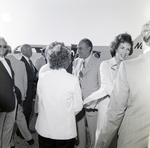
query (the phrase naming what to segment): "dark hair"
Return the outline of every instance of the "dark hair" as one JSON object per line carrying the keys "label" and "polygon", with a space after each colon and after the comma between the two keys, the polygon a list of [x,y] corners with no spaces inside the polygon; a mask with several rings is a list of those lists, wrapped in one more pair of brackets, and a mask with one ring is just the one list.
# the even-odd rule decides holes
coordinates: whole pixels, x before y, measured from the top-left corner
{"label": "dark hair", "polygon": [[91,41],[89,39],[85,38],[80,41],[81,42],[87,43],[85,44],[89,47],[91,47],[91,52],[93,48],[93,45]]}
{"label": "dark hair", "polygon": [[116,36],[114,41],[112,42],[111,43],[110,48],[111,46],[110,52],[112,57],[114,57],[116,55],[116,51],[118,48],[120,44],[121,43],[125,43],[125,42],[130,44],[131,46],[131,48],[129,54],[130,56],[133,52],[133,43],[131,35],[130,35],[126,33],[121,33],[123,34],[118,34],[120,35]]}
{"label": "dark hair", "polygon": [[61,44],[56,44],[56,46],[55,44],[51,50],[50,49],[49,58],[50,68],[53,69],[58,69],[63,68],[67,69],[71,62],[71,53],[69,48]]}

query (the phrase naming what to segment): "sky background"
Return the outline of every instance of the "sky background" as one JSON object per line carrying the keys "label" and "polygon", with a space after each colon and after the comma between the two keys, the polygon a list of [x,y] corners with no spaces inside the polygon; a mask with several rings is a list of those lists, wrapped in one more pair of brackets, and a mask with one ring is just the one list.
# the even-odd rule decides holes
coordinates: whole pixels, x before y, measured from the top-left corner
{"label": "sky background", "polygon": [[88,38],[92,41],[95,46],[109,46],[114,37],[120,33],[129,32],[134,40],[140,34],[141,28],[143,24],[150,20],[150,0],[0,0],[0,36],[2,36],[7,40],[8,44],[14,48],[18,45],[26,43],[31,44],[48,44],[54,41],[58,41],[63,42],[67,45],[76,44],[83,38]]}

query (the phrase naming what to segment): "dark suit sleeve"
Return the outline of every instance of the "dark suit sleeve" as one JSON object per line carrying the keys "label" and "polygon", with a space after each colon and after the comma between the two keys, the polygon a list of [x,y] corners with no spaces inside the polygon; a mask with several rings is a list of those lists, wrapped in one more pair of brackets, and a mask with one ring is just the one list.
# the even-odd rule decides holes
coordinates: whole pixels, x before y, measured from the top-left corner
{"label": "dark suit sleeve", "polygon": [[[15,102],[14,87],[14,81],[9,75],[7,71],[1,62],[0,63],[0,112],[10,112],[14,110],[15,106]],[[12,72],[12,76],[13,78],[13,73],[9,60],[6,60],[8,64],[9,65]]]}
{"label": "dark suit sleeve", "polygon": [[22,96],[21,93],[20,89],[16,86],[14,86],[15,88],[15,93],[19,104],[21,104],[22,97],[20,96]]}

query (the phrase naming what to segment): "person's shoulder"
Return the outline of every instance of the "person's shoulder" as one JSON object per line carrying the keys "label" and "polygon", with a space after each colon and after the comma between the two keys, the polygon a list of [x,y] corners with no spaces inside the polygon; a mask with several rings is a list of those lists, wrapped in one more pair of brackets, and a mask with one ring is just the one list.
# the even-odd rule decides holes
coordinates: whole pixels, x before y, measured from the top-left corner
{"label": "person's shoulder", "polygon": [[123,61],[122,60],[122,64],[127,65],[138,64],[140,60],[141,62],[142,58],[143,57],[135,57],[137,58],[130,59]]}
{"label": "person's shoulder", "polygon": [[69,73],[66,71],[65,75],[67,75],[65,76],[69,78],[68,79],[74,80],[78,80],[77,76],[74,75]]}
{"label": "person's shoulder", "polygon": [[49,70],[50,70],[49,63],[48,63],[44,65],[40,68],[39,73],[40,74]]}
{"label": "person's shoulder", "polygon": [[100,65],[102,62],[103,61],[99,58],[94,57],[96,56],[91,55],[91,60],[96,64]]}
{"label": "person's shoulder", "polygon": [[101,62],[101,66],[111,65],[110,64],[112,63],[108,60],[105,60]]}
{"label": "person's shoulder", "polygon": [[25,67],[25,65],[23,61],[17,60],[19,61],[17,61],[22,68],[23,70]]}
{"label": "person's shoulder", "polygon": [[35,60],[35,63],[40,61],[45,59],[43,58],[45,57],[41,56],[39,57]]}
{"label": "person's shoulder", "polygon": [[99,62],[102,61],[101,59],[96,57],[93,55],[90,56],[90,57],[92,60],[99,61]]}
{"label": "person's shoulder", "polygon": [[112,66],[117,63],[116,62],[116,61],[114,57],[112,58],[111,58],[107,60],[102,61],[102,63],[100,64]]}

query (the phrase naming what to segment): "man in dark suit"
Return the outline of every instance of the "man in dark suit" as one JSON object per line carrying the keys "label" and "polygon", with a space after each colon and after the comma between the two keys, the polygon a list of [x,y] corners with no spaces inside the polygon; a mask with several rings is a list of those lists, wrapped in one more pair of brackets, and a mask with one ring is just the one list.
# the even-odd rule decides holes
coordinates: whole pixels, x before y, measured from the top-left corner
{"label": "man in dark suit", "polygon": [[[15,121],[16,110],[17,98],[18,95],[17,95],[16,91],[19,90],[14,84],[14,74],[9,60],[4,58],[5,53],[7,49],[7,43],[3,37],[0,37],[0,148],[10,148],[10,142],[13,130],[13,128]],[[21,100],[21,95],[20,98]]]}
{"label": "man in dark suit", "polygon": [[[27,77],[25,65],[23,62],[15,58],[11,51],[12,51],[10,46],[8,46],[6,54],[6,59],[9,59],[11,63],[12,68],[15,74],[14,77],[15,80],[14,81],[15,85],[20,89],[21,93],[21,100],[24,101],[25,99],[27,88]],[[23,110],[22,105],[18,103],[17,106],[18,104],[16,111],[16,124],[25,140],[27,141],[29,145],[31,145],[35,142],[34,141],[31,134],[28,129],[24,114],[23,115]],[[15,145],[14,140],[14,136],[15,132],[14,131],[12,136],[11,143],[11,148],[12,148],[16,147],[13,145]]]}
{"label": "man in dark suit", "polygon": [[32,50],[30,45],[26,44],[25,44],[21,46],[21,50],[23,57],[22,55],[21,61],[23,61],[25,65],[27,74],[27,81],[28,81],[27,85],[27,89],[26,98],[23,104],[24,113],[27,123],[28,129],[29,127],[29,121],[32,110],[33,98],[35,97],[36,89],[37,78],[36,75],[37,71],[35,67],[30,59],[30,58],[32,55]]}

